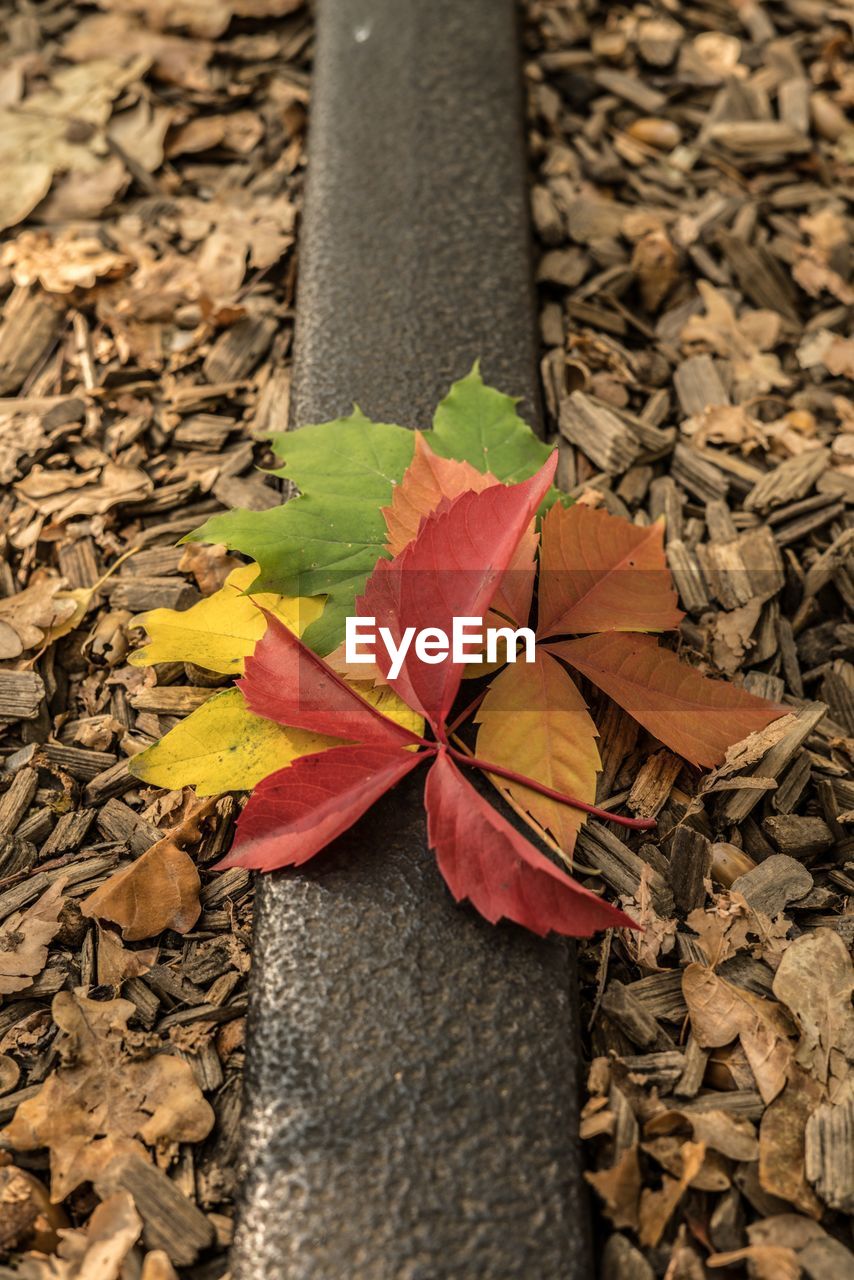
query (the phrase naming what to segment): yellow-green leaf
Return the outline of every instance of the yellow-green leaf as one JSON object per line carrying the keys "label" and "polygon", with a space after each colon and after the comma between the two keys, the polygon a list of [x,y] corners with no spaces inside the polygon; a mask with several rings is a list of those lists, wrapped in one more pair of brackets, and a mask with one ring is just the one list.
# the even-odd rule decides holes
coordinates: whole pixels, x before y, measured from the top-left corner
{"label": "yellow-green leaf", "polygon": [[[250,712],[239,689],[229,689],[208,700],[178,724],[158,742],[130,760],[130,771],[143,782],[172,789],[191,785],[201,797],[234,790],[249,790],[264,777],[288,765],[301,756],[341,745],[338,739],[285,727]],[[358,685],[356,689],[385,715],[419,734],[423,733],[423,720],[390,689]]]}
{"label": "yellow-green leaf", "polygon": [[145,613],[133,621],[146,628],[150,642],[130,656],[132,665],[143,666],[168,662],[190,662],[204,669],[224,674],[242,675],[245,658],[251,654],[267,627],[262,609],[274,614],[291,630],[301,635],[304,629],[319,617],[323,607],[323,598],[286,597],[270,593],[244,594],[258,574],[258,565],[248,564],[232,571],[220,590],[185,611],[162,608]]}
{"label": "yellow-green leaf", "polygon": [[146,783],[171,789],[192,785],[200,797],[232,790],[249,790],[264,777],[287,765],[300,756],[339,744],[335,739],[298,730],[287,729],[250,712],[240,691],[234,687],[218,694],[200,706],[151,747],[130,760],[131,772]]}

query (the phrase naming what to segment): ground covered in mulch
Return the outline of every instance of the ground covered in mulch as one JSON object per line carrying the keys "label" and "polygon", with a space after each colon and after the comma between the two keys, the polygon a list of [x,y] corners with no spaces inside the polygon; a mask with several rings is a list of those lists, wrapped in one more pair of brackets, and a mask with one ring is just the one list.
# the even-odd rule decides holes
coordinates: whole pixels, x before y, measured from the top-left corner
{"label": "ground covered in mulch", "polygon": [[731,752],[724,766],[703,778],[648,740],[619,711],[606,707],[600,802],[659,816],[654,840],[624,840],[592,823],[579,838],[578,858],[646,924],[645,934],[598,938],[581,950],[590,1065],[582,1124],[591,1182],[602,1210],[603,1269],[606,1280],[693,1279],[713,1274],[830,1279],[852,1274],[854,1017],[852,1007],[854,753],[854,531],[854,412],[849,397],[854,362],[850,200],[854,190],[852,11],[795,0],[783,3],[623,5],[532,0],[527,9],[526,50],[534,218],[538,235],[543,385],[551,429],[560,433],[562,486],[640,524],[665,516],[668,557],[687,616],[674,643],[684,657],[789,706],[791,715]]}
{"label": "ground covered in mulch", "polygon": [[[176,663],[148,672],[126,661],[142,636],[130,619],[151,607],[184,607],[217,589],[235,564],[221,549],[175,547],[178,539],[218,509],[275,505],[280,497],[253,468],[265,455],[255,437],[286,420],[295,268],[294,239],[302,182],[311,25],[301,0],[228,0],[172,5],[153,0],[93,6],[51,1],[35,5],[3,4],[0,80],[1,227],[0,470],[3,541],[0,581],[0,1118],[0,1262],[26,1255],[19,1274],[30,1278],[117,1275],[167,1280],[178,1266],[197,1278],[222,1275],[231,1230],[251,919],[249,874],[205,874],[229,841],[237,803],[140,786],[127,763],[210,693],[211,675]],[[145,854],[151,877],[127,894],[115,872]],[[94,920],[89,900],[110,888],[109,924]],[[187,873],[186,845],[201,871]]]}
{"label": "ground covered in mulch", "polygon": [[[607,1280],[743,1275],[834,1280],[852,1270],[852,985],[854,648],[851,505],[854,494],[854,413],[847,398],[854,361],[849,203],[854,149],[851,11],[812,2],[617,6],[529,0],[524,31],[547,421],[559,438],[561,487],[640,523],[665,516],[668,555],[687,616],[674,643],[688,660],[787,704],[792,714],[736,751],[712,777],[699,777],[610,705],[601,703],[602,803],[659,817],[655,839],[629,839],[591,823],[578,842],[578,875],[626,904],[647,931],[596,939],[581,950],[590,1065],[583,1123]],[[251,912],[249,875],[204,871],[227,846],[238,802],[140,786],[127,763],[210,695],[212,675],[181,663],[145,670],[127,662],[141,635],[132,617],[155,607],[183,608],[218,589],[236,562],[220,549],[174,544],[217,509],[262,508],[280,500],[252,465],[264,459],[263,432],[285,422],[311,26],[300,0],[213,0],[209,3],[101,2],[98,8],[57,2],[2,8],[0,251],[0,469],[4,538],[0,575],[0,1097],[0,1262],[25,1256],[18,1276],[72,1280],[106,1256],[106,1272],[150,1280],[221,1276],[231,1229]],[[157,892],[130,892],[116,872],[145,857]],[[187,848],[202,876],[187,874]]]}

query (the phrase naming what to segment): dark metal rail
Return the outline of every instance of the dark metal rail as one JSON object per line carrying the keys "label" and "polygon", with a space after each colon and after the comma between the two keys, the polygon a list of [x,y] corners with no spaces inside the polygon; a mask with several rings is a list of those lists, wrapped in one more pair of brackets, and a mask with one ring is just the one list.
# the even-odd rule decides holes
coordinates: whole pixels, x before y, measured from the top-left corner
{"label": "dark metal rail", "polygon": [[[571,950],[560,941],[541,941],[512,926],[491,927],[451,900],[427,849],[418,778],[401,787],[305,871],[260,877],[247,1072],[247,1145],[242,1207],[233,1258],[234,1280],[281,1277],[317,1280],[572,1280],[591,1275],[577,1136],[577,1037]],[[293,421],[310,423],[348,412],[354,400],[375,419],[427,426],[436,402],[479,356],[487,381],[525,397],[525,411],[537,418],[535,345],[518,41],[513,0],[321,0],[311,119],[310,173],[302,235]]]}

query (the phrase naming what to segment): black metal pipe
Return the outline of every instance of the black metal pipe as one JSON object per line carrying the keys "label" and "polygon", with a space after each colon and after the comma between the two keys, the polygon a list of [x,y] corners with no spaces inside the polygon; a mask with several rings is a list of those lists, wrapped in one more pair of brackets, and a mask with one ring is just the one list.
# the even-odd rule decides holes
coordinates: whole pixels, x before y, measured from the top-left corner
{"label": "black metal pipe", "polygon": [[[419,779],[413,777],[304,871],[259,877],[247,1074],[246,1163],[232,1270],[235,1280],[289,1276],[301,1280],[573,1280],[592,1275],[577,1135],[578,1044],[571,948],[558,940],[542,941],[509,924],[493,928],[450,898],[426,846]],[[292,413],[295,425],[348,413],[354,400],[373,418],[425,427],[450,383],[480,358],[486,381],[525,398],[524,411],[537,422],[535,335],[518,43],[512,0],[321,0],[311,114],[310,169],[303,224]]]}

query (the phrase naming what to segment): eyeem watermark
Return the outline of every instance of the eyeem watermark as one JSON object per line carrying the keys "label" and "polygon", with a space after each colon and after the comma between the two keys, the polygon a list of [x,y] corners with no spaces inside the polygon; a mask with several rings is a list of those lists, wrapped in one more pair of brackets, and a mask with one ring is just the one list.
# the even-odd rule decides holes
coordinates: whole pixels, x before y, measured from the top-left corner
{"label": "eyeem watermark", "polygon": [[378,644],[382,644],[390,661],[388,676],[392,680],[398,676],[411,647],[419,661],[429,665],[437,665],[449,659],[456,664],[499,662],[499,645],[503,645],[502,661],[515,662],[521,645],[525,663],[535,662],[535,635],[531,628],[484,627],[482,617],[454,617],[451,637],[441,628],[429,627],[418,630],[414,627],[406,627],[398,643],[387,626],[376,627],[375,617],[347,617],[345,624],[345,659],[348,664],[375,664]]}

